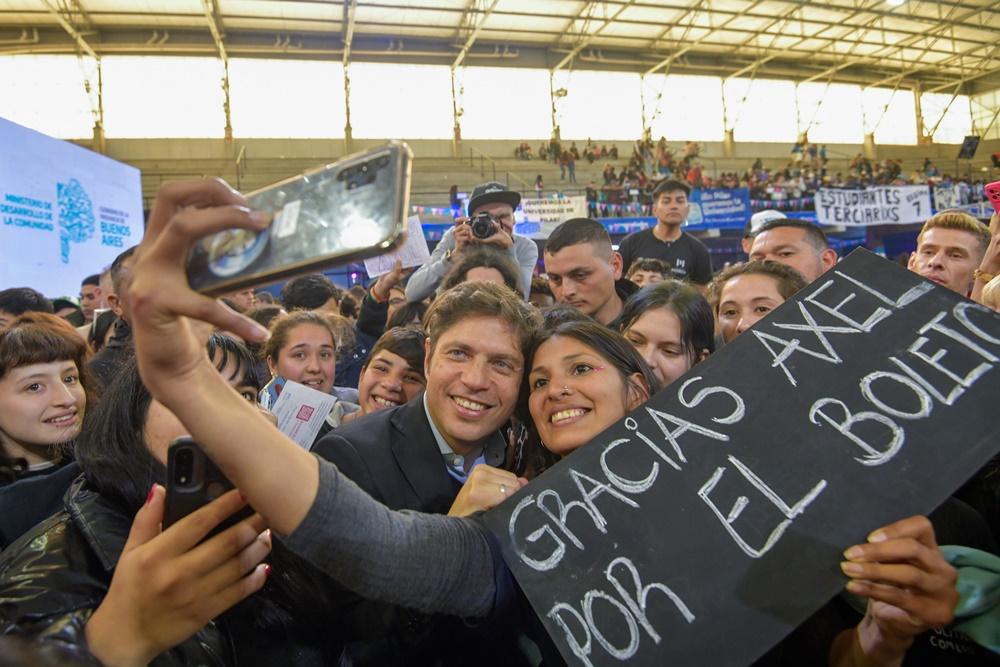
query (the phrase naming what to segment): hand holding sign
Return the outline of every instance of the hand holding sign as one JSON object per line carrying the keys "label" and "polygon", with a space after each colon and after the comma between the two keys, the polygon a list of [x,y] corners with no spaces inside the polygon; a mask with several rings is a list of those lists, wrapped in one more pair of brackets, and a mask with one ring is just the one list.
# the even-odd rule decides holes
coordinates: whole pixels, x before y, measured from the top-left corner
{"label": "hand holding sign", "polygon": [[843,549],[879,524],[889,524],[849,555],[851,588],[872,600],[858,632],[849,633],[847,648],[865,664],[895,664],[917,634],[950,620],[955,601],[954,573],[937,552],[934,534],[925,518],[897,521],[900,516],[930,512],[986,462],[999,446],[997,421],[982,418],[995,404],[1000,352],[1000,316],[860,249],[740,336],[486,516],[487,523],[503,545],[505,559],[560,651],[571,665],[676,664],[748,665],[829,600],[845,583],[838,563]]}
{"label": "hand holding sign", "polygon": [[847,591],[869,599],[865,617],[856,630],[860,649],[867,656],[894,654],[901,658],[916,636],[928,629],[947,626],[952,620],[959,596],[956,590],[957,572],[943,557],[938,547],[932,526],[926,517],[914,516],[873,531],[867,544],[853,546],[845,551],[846,562],[841,564],[842,571],[851,579],[847,585]]}

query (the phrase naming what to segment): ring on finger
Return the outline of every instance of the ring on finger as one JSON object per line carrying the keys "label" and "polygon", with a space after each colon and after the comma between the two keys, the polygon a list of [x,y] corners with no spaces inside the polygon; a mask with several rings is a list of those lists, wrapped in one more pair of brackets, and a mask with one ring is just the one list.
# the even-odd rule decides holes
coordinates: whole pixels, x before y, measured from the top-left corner
{"label": "ring on finger", "polygon": [[500,492],[503,496],[507,494],[507,489],[506,485],[500,483],[499,488]]}

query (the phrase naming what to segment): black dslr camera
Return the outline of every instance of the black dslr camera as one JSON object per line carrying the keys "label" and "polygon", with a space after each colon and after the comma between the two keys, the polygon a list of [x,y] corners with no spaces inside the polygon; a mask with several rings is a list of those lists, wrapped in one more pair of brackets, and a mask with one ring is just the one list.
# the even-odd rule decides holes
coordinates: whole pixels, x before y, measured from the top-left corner
{"label": "black dslr camera", "polygon": [[487,239],[493,236],[499,229],[497,218],[486,212],[481,212],[467,222],[471,229],[472,235],[478,239]]}

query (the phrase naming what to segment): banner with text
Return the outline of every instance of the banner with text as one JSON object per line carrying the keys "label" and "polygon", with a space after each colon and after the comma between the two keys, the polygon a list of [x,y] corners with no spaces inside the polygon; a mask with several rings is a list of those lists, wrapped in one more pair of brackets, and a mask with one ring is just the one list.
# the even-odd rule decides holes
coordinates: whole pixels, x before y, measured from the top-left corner
{"label": "banner with text", "polygon": [[730,343],[484,516],[502,546],[506,562],[569,665],[706,665],[736,667],[751,664],[846,585],[839,566],[844,548],[864,541],[871,530],[903,518],[932,511],[1000,449],[1000,421],[983,418],[995,409],[1000,363],[1000,314],[963,298],[861,248]]}
{"label": "banner with text", "polygon": [[821,188],[815,198],[815,206],[818,222],[824,225],[863,226],[890,224],[903,224],[922,223],[932,215],[930,188],[924,184],[911,186],[894,186],[874,187],[861,190],[853,189],[831,189]]}
{"label": "banner with text", "polygon": [[535,232],[533,225],[529,234],[532,238],[546,239],[553,229],[564,221],[572,218],[587,217],[587,204],[585,196],[572,196],[568,197],[533,199],[522,199],[520,207],[523,217],[523,223],[534,223],[539,226]]}
{"label": "banner with text", "polygon": [[102,271],[123,250],[140,242],[143,232],[142,194],[139,170],[65,141],[58,140],[0,118],[0,142],[4,156],[0,163],[0,289],[17,286],[30,286],[50,297],[77,295],[83,277]]}
{"label": "banner with text", "polygon": [[735,188],[731,189],[694,189],[690,196],[690,212],[684,228],[742,228],[749,220],[752,214],[749,192],[748,188]]}

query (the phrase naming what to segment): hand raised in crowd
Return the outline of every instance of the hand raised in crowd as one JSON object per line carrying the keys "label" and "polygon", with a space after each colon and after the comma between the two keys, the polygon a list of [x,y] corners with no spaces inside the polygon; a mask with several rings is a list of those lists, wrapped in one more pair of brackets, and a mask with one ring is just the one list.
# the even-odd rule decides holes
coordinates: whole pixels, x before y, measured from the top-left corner
{"label": "hand raised in crowd", "polygon": [[851,547],[845,551],[846,560],[842,565],[843,572],[851,579],[846,586],[849,592],[868,598],[866,614],[857,628],[837,636],[831,652],[831,665],[898,665],[916,636],[930,629],[948,625],[953,619],[958,600],[956,571],[943,557],[938,547],[932,525],[925,516],[913,516],[876,530],[868,537],[868,543]]}
{"label": "hand raised in crowd", "polygon": [[[316,459],[283,436],[258,410],[233,390],[212,365],[193,326],[196,319],[232,333],[250,343],[267,340],[268,329],[225,306],[221,301],[196,293],[189,286],[185,269],[189,250],[200,238],[228,229],[261,231],[270,224],[271,214],[248,209],[244,198],[221,180],[171,182],[161,186],[151,211],[145,233],[137,250],[128,289],[136,360],[144,384],[158,401],[179,416],[192,435],[202,443],[206,453],[258,508],[264,508],[268,524],[284,534],[291,533],[304,517],[314,499],[319,480]],[[234,438],[234,432],[256,441],[254,448],[231,448],[219,444]],[[272,469],[280,462],[288,477],[300,482],[290,488],[280,476],[261,476],[258,471]]]}
{"label": "hand raised in crowd", "polygon": [[400,283],[405,276],[412,272],[412,269],[403,270],[402,261],[398,258],[394,264],[392,270],[379,276],[371,289],[372,296],[377,301],[381,303],[388,300],[390,291],[393,287]]}
{"label": "hand raised in crowd", "polygon": [[467,480],[459,492],[449,511],[448,516],[460,517],[467,516],[479,511],[484,511],[492,508],[528,484],[528,479],[518,477],[511,472],[484,464],[480,464],[474,467]]}
{"label": "hand raised in crowd", "polygon": [[91,652],[107,667],[125,667],[145,665],[156,656],[187,639],[217,616],[263,587],[270,568],[261,563],[271,550],[271,537],[258,514],[201,543],[214,527],[245,505],[245,501],[235,489],[160,532],[165,503],[165,490],[158,485],[153,488],[146,504],[136,515],[106,596],[86,625],[86,639]]}
{"label": "hand raised in crowd", "polygon": [[249,342],[261,342],[267,338],[267,329],[231,310],[218,300],[198,294],[189,288],[184,268],[188,250],[199,237],[232,228],[260,231],[270,225],[270,215],[250,211],[241,195],[219,179],[166,183],[160,188],[149,217],[146,231],[137,251],[132,277],[127,288],[133,315],[135,340],[145,353],[137,356],[144,380],[150,389],[175,387],[189,379],[188,375],[203,362],[204,346],[186,318],[176,316],[183,313],[235,334]]}

